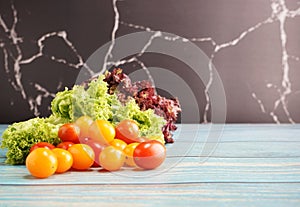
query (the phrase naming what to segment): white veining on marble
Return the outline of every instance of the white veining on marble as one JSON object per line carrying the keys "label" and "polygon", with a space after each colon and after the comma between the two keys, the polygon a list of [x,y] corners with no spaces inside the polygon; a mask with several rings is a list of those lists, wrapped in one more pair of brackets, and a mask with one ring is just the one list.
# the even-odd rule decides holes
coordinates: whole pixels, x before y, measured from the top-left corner
{"label": "white veining on marble", "polygon": [[111,35],[111,43],[106,54],[104,58],[104,64],[101,70],[100,69],[100,74],[103,74],[108,67],[108,65],[107,63],[110,57],[111,59],[112,55],[112,52],[115,44],[116,38],[116,34],[118,30],[119,26],[119,22],[120,16],[117,5],[117,1],[119,0],[112,0],[112,4],[114,13],[114,22],[113,29]]}
{"label": "white veining on marble", "polygon": [[[38,108],[42,103],[43,98],[53,97],[55,95],[49,92],[46,88],[36,83],[34,85],[36,90],[39,94],[35,97],[29,97],[24,87],[22,80],[22,65],[29,64],[36,60],[42,56],[47,57],[54,61],[68,66],[79,70],[82,66],[86,66],[85,62],[81,56],[77,51],[75,47],[72,42],[68,39],[66,31],[61,31],[46,33],[39,38],[39,39],[35,41],[37,43],[38,51],[29,58],[24,59],[20,44],[23,43],[23,38],[17,33],[16,29],[19,22],[17,9],[15,7],[12,3],[11,8],[13,17],[13,21],[11,26],[7,25],[7,24],[0,13],[0,26],[5,32],[9,42],[4,42],[4,39],[0,43],[0,47],[3,51],[4,67],[6,73],[8,77],[8,81],[15,90],[21,93],[23,99],[28,101],[29,107],[34,114],[36,116],[40,115]],[[54,56],[49,56],[43,52],[45,46],[44,42],[47,38],[57,37],[61,38],[64,42],[73,52],[77,58],[78,63],[72,63],[67,61],[66,59],[58,58]],[[85,67],[90,74],[93,72],[87,67]],[[9,50],[8,48],[13,44],[13,49]],[[11,100],[11,105],[15,104]],[[9,66],[12,65],[12,68]],[[6,48],[6,44],[8,45]]]}
{"label": "white veining on marble", "polygon": [[262,112],[265,113],[266,113],[265,107],[262,101],[257,97],[255,93],[252,93],[252,96],[258,103]]}
{"label": "white veining on marble", "polygon": [[[210,57],[208,65],[210,72],[210,77],[208,82],[205,87],[205,93],[206,101],[205,110],[203,116],[203,121],[204,123],[208,123],[208,115],[210,108],[210,101],[209,90],[213,81],[213,61],[215,56],[219,51],[228,47],[230,47],[234,46],[240,42],[245,36],[252,32],[253,32],[265,24],[271,23],[272,22],[272,18],[267,18],[265,21],[257,23],[257,24],[243,32],[236,38],[228,42],[223,43],[221,44],[217,44],[215,40],[211,37],[206,37],[200,38],[198,37],[188,38],[176,36],[174,37],[162,36],[163,39],[167,41],[175,41],[179,40],[183,42],[183,43],[187,42],[187,40],[194,42],[209,42],[214,46],[214,50]],[[145,27],[145,26],[128,23],[121,21],[121,24],[129,27],[150,32],[161,32],[152,29],[149,27]]]}
{"label": "white veining on marble", "polygon": [[[275,114],[280,105],[282,107],[287,118],[290,123],[295,123],[288,109],[288,98],[292,93],[292,85],[290,79],[290,70],[289,59],[299,60],[299,57],[294,56],[288,54],[287,45],[287,41],[288,37],[285,30],[286,18],[294,18],[300,15],[300,7],[293,11],[287,9],[285,0],[271,0],[272,16],[274,20],[272,21],[279,21],[280,36],[282,53],[281,65],[282,71],[282,75],[281,88],[275,84],[269,83],[265,86],[268,88],[272,88],[278,92],[278,98],[274,102],[273,108],[271,109],[269,113],[275,123],[280,123],[279,117]],[[262,102],[257,101],[261,108],[262,106]]]}
{"label": "white veining on marble", "polygon": [[[276,112],[279,106],[283,106],[282,107],[287,118],[290,123],[295,123],[290,114],[287,103],[288,101],[288,97],[292,92],[292,86],[289,77],[290,67],[288,61],[289,58],[299,61],[300,58],[292,55],[288,54],[286,46],[287,39],[287,35],[285,29],[285,23],[287,18],[294,18],[300,15],[300,7],[295,10],[288,10],[285,4],[285,0],[270,0],[270,7],[272,8],[272,12],[268,18],[261,22],[259,22],[253,26],[242,32],[235,38],[227,42],[219,44],[211,37],[176,38],[174,39],[167,37],[161,37],[166,40],[171,41],[175,41],[181,39],[184,43],[187,39],[194,42],[210,42],[214,49],[210,57],[209,65],[210,73],[210,79],[206,85],[205,90],[206,103],[205,110],[203,116],[204,123],[208,123],[208,115],[210,107],[210,98],[208,93],[209,89],[213,83],[214,79],[212,74],[213,60],[220,50],[223,50],[229,47],[234,47],[243,40],[246,36],[267,24],[270,24],[279,21],[280,29],[280,36],[282,52],[282,73],[283,71],[282,79],[281,88],[272,83],[268,83],[265,87],[275,89],[278,93],[278,98],[275,100],[273,109],[266,109],[262,100],[258,98],[255,92],[251,93],[252,98],[257,102],[260,107],[262,113],[270,115],[275,123],[281,123]],[[151,32],[157,31],[156,30],[144,25],[138,25],[130,22],[130,23],[121,20],[120,23],[125,26],[140,30]]]}
{"label": "white veining on marble", "polygon": [[292,60],[300,61],[300,58],[296,56],[291,55],[287,56],[290,58],[288,59],[294,59]]}
{"label": "white veining on marble", "polygon": [[146,73],[151,83],[155,86],[154,80],[153,79],[149,71],[144,63],[140,60],[139,61],[139,57],[143,55],[147,49],[152,43],[153,40],[158,37],[162,36],[161,32],[157,31],[155,31],[138,54],[136,54],[130,58],[128,59],[118,60],[117,62],[109,61],[109,60],[113,55],[113,50],[116,43],[116,35],[119,28],[119,26],[122,22],[120,20],[120,14],[119,10],[117,6],[117,1],[119,0],[112,0],[112,4],[114,13],[115,14],[114,19],[114,23],[113,28],[111,34],[111,43],[106,54],[104,58],[104,63],[102,68],[99,73],[99,74],[103,74],[109,67],[109,66],[113,66],[118,67],[118,66],[134,62],[141,66],[141,67]]}
{"label": "white veining on marble", "polygon": [[54,98],[55,96],[55,94],[54,93],[50,93],[47,89],[36,83],[35,82],[34,86],[37,91],[40,92],[34,99],[30,97],[29,96],[28,102],[29,100],[30,110],[32,110],[33,111],[35,116],[39,116],[40,112],[38,110],[38,105],[39,107],[42,103],[43,98],[47,98],[50,97]]}
{"label": "white veining on marble", "polygon": [[[292,92],[290,79],[289,78],[289,73],[290,69],[288,61],[288,54],[286,46],[287,40],[287,35],[285,29],[285,23],[287,18],[293,18],[298,15],[297,12],[289,11],[286,6],[284,0],[273,0],[271,1],[271,5],[273,12],[273,13],[279,21],[280,25],[280,34],[282,53],[282,68],[283,72],[282,83],[281,83],[283,92],[280,90],[279,98],[276,100],[274,104],[274,108],[271,112],[271,116],[272,116],[275,122],[277,121],[272,114],[275,114],[276,110],[280,104],[283,108],[286,115],[290,123],[294,123],[294,122],[289,112],[287,104],[287,99],[288,95]],[[300,9],[298,9],[299,15],[300,13]]]}

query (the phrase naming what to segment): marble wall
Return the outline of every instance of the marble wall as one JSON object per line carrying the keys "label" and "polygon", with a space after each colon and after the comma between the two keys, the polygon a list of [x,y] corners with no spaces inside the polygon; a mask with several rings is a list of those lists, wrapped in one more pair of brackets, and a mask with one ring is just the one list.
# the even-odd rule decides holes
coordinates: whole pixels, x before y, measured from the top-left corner
{"label": "marble wall", "polygon": [[[152,40],[144,43],[147,48],[158,39],[179,44],[184,48],[187,41],[194,43],[207,55],[209,62],[214,65],[223,83],[227,105],[227,122],[258,123],[300,123],[300,0],[159,0],[92,0],[88,1],[72,0],[65,1],[45,0],[14,1],[0,0],[0,77],[1,99],[0,123],[9,123],[37,116],[47,116],[50,112],[50,103],[56,92],[74,84],[81,68],[92,53],[104,44],[115,38],[131,33],[144,31],[151,34]],[[200,122],[210,121],[210,100],[206,95],[207,90],[215,80],[213,75],[208,82],[202,82],[186,64],[165,55],[142,52],[135,61],[127,61],[128,63],[119,65],[127,74],[140,68],[157,67],[166,68],[182,77],[190,87],[197,99],[201,118]],[[188,117],[194,113],[193,107],[185,107],[184,112]],[[164,32],[175,34],[175,38],[168,38]],[[107,58],[114,54],[113,48],[107,54]],[[179,100],[186,103],[190,100]],[[166,90],[161,93],[167,94]]]}

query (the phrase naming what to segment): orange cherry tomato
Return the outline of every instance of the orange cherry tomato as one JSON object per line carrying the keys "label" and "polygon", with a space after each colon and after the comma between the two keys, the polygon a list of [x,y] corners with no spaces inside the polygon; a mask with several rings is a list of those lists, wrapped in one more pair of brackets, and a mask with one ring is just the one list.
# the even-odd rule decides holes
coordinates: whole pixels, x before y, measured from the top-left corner
{"label": "orange cherry tomato", "polygon": [[133,153],[137,145],[139,145],[139,143],[135,142],[134,143],[128,144],[123,151],[126,157],[125,161],[126,165],[132,167],[136,167],[136,165],[133,158]]}
{"label": "orange cherry tomato", "polygon": [[56,156],[52,151],[52,150],[45,148],[39,148],[34,150],[27,156],[26,161],[26,166],[28,170],[34,177],[41,178],[46,178],[54,174],[57,169],[58,163],[57,157]]}
{"label": "orange cherry tomato", "polygon": [[72,154],[68,151],[64,149],[58,148],[56,148],[51,151],[56,155],[58,161],[58,165],[56,171],[56,173],[63,173],[67,171],[71,168],[73,163],[73,159]]}
{"label": "orange cherry tomato", "polygon": [[114,139],[115,135],[115,129],[113,125],[108,121],[104,120],[97,120],[93,122],[89,129],[89,137],[95,141],[100,143],[102,145],[109,145],[110,142]]}
{"label": "orange cherry tomato", "polygon": [[101,166],[99,164],[99,159],[98,159],[101,152],[101,151],[106,147],[100,144],[101,143],[96,142],[93,140],[89,138],[84,138],[80,140],[81,142],[81,143],[89,145],[93,150],[95,154],[95,159],[93,164],[92,167],[97,167]]}
{"label": "orange cherry tomato", "polygon": [[90,168],[93,165],[95,156],[93,149],[89,146],[85,144],[74,144],[67,150],[72,154],[73,160],[72,168],[76,169],[77,170],[86,170]]}

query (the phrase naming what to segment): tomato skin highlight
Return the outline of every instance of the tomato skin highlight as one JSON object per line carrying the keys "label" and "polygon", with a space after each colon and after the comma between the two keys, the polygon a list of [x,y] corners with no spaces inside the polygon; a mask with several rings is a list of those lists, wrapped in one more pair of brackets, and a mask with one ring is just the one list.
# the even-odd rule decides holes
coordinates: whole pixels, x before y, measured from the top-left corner
{"label": "tomato skin highlight", "polygon": [[73,145],[75,144],[72,142],[62,142],[55,147],[63,149],[68,150],[68,148],[72,146]]}
{"label": "tomato skin highlight", "polygon": [[126,119],[124,120],[123,120],[117,125],[115,129],[116,131],[116,138],[120,139],[124,141],[128,144],[135,142],[141,142],[138,136],[139,136],[139,128],[136,122],[132,120]]}
{"label": "tomato skin highlight", "polygon": [[56,156],[52,151],[52,150],[45,148],[39,148],[34,150],[27,156],[26,161],[26,167],[32,176],[39,178],[46,178],[54,174],[57,169],[58,163],[57,157]]}
{"label": "tomato skin highlight", "polygon": [[100,144],[105,146],[110,144],[109,143],[115,138],[115,129],[113,125],[108,121],[104,120],[95,120],[92,124],[89,129],[89,137],[95,141],[100,143]]}
{"label": "tomato skin highlight", "polygon": [[76,125],[73,123],[67,123],[63,125],[59,128],[58,135],[58,137],[64,142],[72,142],[76,144],[79,143],[80,128]]}
{"label": "tomato skin highlight", "polygon": [[41,148],[46,148],[51,150],[55,148],[55,146],[47,142],[39,142],[35,144],[30,148],[30,152],[31,152],[36,149]]}
{"label": "tomato skin highlight", "polygon": [[141,168],[149,170],[152,169],[156,168],[162,164],[166,157],[166,149],[164,145],[160,142],[155,140],[151,140],[149,141],[143,142],[136,146],[136,147],[133,153],[133,158],[136,165]]}
{"label": "tomato skin highlight", "polygon": [[126,142],[122,141],[124,140],[117,139],[113,139],[112,143],[111,141],[110,144],[110,145],[115,147],[116,148],[120,150],[124,150],[127,145]]}

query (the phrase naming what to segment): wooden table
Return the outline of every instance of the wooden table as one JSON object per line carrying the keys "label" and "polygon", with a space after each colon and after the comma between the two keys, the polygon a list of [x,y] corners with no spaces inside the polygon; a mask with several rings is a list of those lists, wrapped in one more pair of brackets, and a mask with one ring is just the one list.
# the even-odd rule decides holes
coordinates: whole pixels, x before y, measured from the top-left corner
{"label": "wooden table", "polygon": [[[106,172],[96,169],[85,172],[78,172],[72,171],[64,174],[52,176],[46,179],[36,179],[31,177],[24,166],[10,166],[4,164],[5,152],[0,151],[0,206],[146,206],[250,206],[300,206],[300,125],[281,125],[236,124],[225,126],[219,140],[207,139],[210,133],[214,132],[212,126],[218,125],[180,125],[179,129],[175,135],[176,143],[167,146],[167,159],[160,168],[150,171],[143,171],[135,169],[124,169],[118,172]],[[208,158],[202,152],[203,146],[210,144],[215,149]],[[7,126],[0,125],[0,135]]]}

